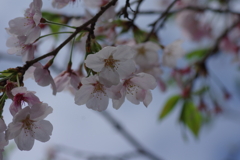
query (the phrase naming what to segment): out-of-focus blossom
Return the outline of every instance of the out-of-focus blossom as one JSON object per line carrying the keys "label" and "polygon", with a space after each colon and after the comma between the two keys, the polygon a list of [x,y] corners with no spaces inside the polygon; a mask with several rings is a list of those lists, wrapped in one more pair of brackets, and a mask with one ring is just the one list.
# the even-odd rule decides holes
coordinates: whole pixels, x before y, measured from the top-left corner
{"label": "out-of-focus blossom", "polygon": [[53,0],[52,2],[52,6],[55,8],[60,9],[64,7],[70,3],[71,1],[73,3],[77,1],[75,0]]}
{"label": "out-of-focus blossom", "polygon": [[211,37],[211,26],[209,21],[209,23],[201,21],[201,13],[200,13],[193,11],[184,11],[177,14],[176,20],[178,24],[181,28],[186,36],[190,39],[194,41],[199,41],[204,38],[207,37]]}
{"label": "out-of-focus blossom", "polygon": [[84,4],[88,7],[97,8],[105,5],[111,0],[83,0]]}
{"label": "out-of-focus blossom", "polygon": [[134,45],[135,56],[135,60],[136,64],[143,68],[147,68],[151,65],[158,63],[159,59],[158,51],[161,49],[156,43],[150,42],[145,42],[147,43],[142,43],[135,46]]}
{"label": "out-of-focus blossom", "polygon": [[162,61],[163,65],[170,67],[175,67],[178,59],[184,56],[185,54],[185,53],[181,45],[182,45],[182,41],[181,40],[177,40],[175,41],[169,45],[164,48],[163,53]]}

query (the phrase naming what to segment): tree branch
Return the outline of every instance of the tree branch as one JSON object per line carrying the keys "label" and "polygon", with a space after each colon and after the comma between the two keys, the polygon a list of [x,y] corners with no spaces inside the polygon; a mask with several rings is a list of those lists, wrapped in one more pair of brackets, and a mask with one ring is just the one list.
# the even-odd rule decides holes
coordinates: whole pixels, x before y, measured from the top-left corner
{"label": "tree branch", "polygon": [[153,160],[162,160],[162,159],[151,153],[144,148],[134,137],[135,136],[133,136],[121,125],[110,113],[106,111],[102,112],[101,113],[108,122],[112,124],[115,129],[118,130],[119,133],[134,147],[135,147],[140,154],[144,155],[149,158]]}

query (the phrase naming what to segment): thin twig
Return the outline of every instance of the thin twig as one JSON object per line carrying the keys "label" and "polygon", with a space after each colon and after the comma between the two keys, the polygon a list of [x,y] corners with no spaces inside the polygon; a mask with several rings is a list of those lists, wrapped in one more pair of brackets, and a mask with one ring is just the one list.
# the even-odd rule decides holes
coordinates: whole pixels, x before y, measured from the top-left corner
{"label": "thin twig", "polygon": [[133,136],[121,125],[110,113],[106,111],[100,113],[105,117],[103,118],[106,118],[108,122],[110,122],[117,131],[132,145],[135,147],[140,154],[144,155],[149,158],[153,160],[163,160],[152,153],[146,150],[134,137],[135,136]]}
{"label": "thin twig", "polygon": [[97,23],[96,22],[101,15],[109,8],[112,6],[114,6],[118,0],[113,0],[106,5],[100,8],[102,9],[92,18],[86,22],[82,25],[78,27],[76,27],[76,30],[64,41],[55,49],[52,51],[48,53],[33,60],[29,61],[27,61],[23,68],[26,71],[30,66],[39,61],[49,56],[55,55],[69,42],[80,32],[86,28],[89,27],[87,26],[93,23]]}
{"label": "thin twig", "polygon": [[168,15],[168,13],[170,10],[178,0],[174,0],[166,9],[161,15],[158,19],[151,24],[152,28],[150,32],[147,37],[146,36],[145,42],[149,40],[152,34],[154,33],[156,26],[160,20],[164,18],[164,17]]}

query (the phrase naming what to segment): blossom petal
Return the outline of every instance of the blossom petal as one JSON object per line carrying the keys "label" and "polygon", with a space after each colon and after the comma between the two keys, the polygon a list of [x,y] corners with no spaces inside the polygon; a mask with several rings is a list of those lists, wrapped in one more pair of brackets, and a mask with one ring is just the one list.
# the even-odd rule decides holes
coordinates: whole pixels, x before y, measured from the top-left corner
{"label": "blossom petal", "polygon": [[99,81],[107,87],[111,87],[112,85],[116,85],[120,82],[120,78],[119,75],[115,70],[108,67],[104,67],[102,71],[100,72],[99,77]]}
{"label": "blossom petal", "polygon": [[40,37],[41,33],[41,29],[38,25],[37,27],[34,27],[31,31],[30,33],[29,31],[29,35],[28,33],[27,38],[25,44],[33,43],[36,39]]}
{"label": "blossom petal", "polygon": [[1,117],[0,120],[0,132],[4,132],[7,128],[7,127],[3,119]]}
{"label": "blossom petal", "polygon": [[27,93],[27,88],[25,87],[17,87],[13,89],[11,90],[13,91],[11,91],[14,96],[19,93]]}
{"label": "blossom petal", "polygon": [[149,89],[146,94],[145,98],[143,102],[146,108],[151,102],[152,100],[152,94]]}
{"label": "blossom petal", "polygon": [[20,133],[17,137],[14,138],[14,140],[17,145],[19,149],[20,150],[24,150],[28,151],[31,150],[34,144],[34,139],[32,135],[33,133],[31,131],[22,129]]}
{"label": "blossom petal", "polygon": [[107,106],[108,108],[109,99],[106,95],[102,94],[100,94],[96,96],[92,96],[91,100],[90,98],[89,100],[86,104],[87,107],[94,110],[101,111],[106,110]]}
{"label": "blossom petal", "polygon": [[52,107],[48,106],[48,104],[44,103],[38,103],[40,104],[36,104],[32,106],[31,110],[31,114],[30,116],[32,120],[37,121],[41,120],[45,118],[51,113],[52,113],[53,109]]}
{"label": "blossom petal", "polygon": [[97,57],[96,54],[90,54],[92,55],[88,55],[85,61],[85,63],[88,68],[90,68],[96,72],[100,72],[104,66],[105,63],[104,63],[103,59],[99,59],[98,55]]}
{"label": "blossom petal", "polygon": [[33,127],[33,130],[35,134],[34,133],[34,137],[37,141],[38,140],[42,142],[45,142],[49,140],[50,138],[51,133],[52,135],[53,126],[50,122],[45,120],[42,120],[35,123],[35,125],[37,127]]}
{"label": "blossom petal", "polygon": [[81,86],[79,90],[76,92],[75,99],[75,103],[79,105],[83,105],[84,104],[90,99],[91,95],[92,91],[93,93],[94,87],[95,86],[89,85],[85,85]]}
{"label": "blossom petal", "polygon": [[119,65],[117,70],[120,76],[120,78],[123,78],[121,79],[125,78],[135,72],[136,68],[135,66],[135,62],[131,59],[121,62],[119,62]]}
{"label": "blossom petal", "polygon": [[123,89],[121,91],[121,98],[117,99],[113,99],[112,101],[113,105],[113,108],[118,109],[119,109],[124,102],[125,101],[126,91],[127,90]]}
{"label": "blossom petal", "polygon": [[10,123],[8,126],[8,130],[6,132],[6,137],[9,141],[10,140],[14,138],[19,135],[22,127],[22,123],[18,123],[14,124],[15,123]]}
{"label": "blossom petal", "polygon": [[140,73],[138,74],[130,80],[135,84],[136,84],[142,88],[146,90],[150,89],[154,89],[157,85],[155,78],[152,75],[144,73]]}
{"label": "blossom petal", "polygon": [[133,53],[134,51],[130,48],[132,47],[125,45],[121,45],[123,46],[117,46],[116,50],[117,51],[113,53],[113,55],[114,59],[123,61],[133,58],[134,54]]}

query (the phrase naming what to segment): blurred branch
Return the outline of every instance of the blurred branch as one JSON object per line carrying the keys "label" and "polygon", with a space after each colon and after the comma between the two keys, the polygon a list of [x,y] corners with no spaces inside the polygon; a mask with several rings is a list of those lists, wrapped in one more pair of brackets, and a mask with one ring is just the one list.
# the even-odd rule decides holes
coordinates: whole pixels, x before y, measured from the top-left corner
{"label": "blurred branch", "polygon": [[107,121],[111,123],[116,130],[129,142],[133,147],[135,147],[140,154],[144,155],[150,159],[155,160],[163,160],[145,149],[134,137],[135,136],[133,136],[121,125],[110,113],[106,111],[103,112],[101,112],[101,113]]}
{"label": "blurred branch", "polygon": [[[228,9],[216,9],[208,7],[191,6],[188,6],[174,11],[168,12],[168,15],[174,14],[187,10],[200,11],[198,12],[209,11],[219,13],[225,14],[226,13],[234,14],[235,15],[239,15],[240,17],[240,12],[235,11]],[[139,11],[138,14],[162,14],[166,11],[149,11],[145,10],[147,11]]]}
{"label": "blurred branch", "polygon": [[203,62],[207,60],[207,58],[208,58],[213,55],[218,53],[219,49],[219,45],[222,39],[226,36],[227,36],[228,33],[238,25],[239,25],[240,21],[240,18],[237,18],[239,19],[235,21],[231,26],[226,28],[222,33],[223,34],[219,34],[221,35],[216,39],[214,44],[210,50],[206,55],[200,62]]}
{"label": "blurred branch", "polygon": [[174,0],[166,9],[164,12],[162,12],[161,16],[154,22],[151,24],[152,28],[150,32],[147,37],[146,36],[145,42],[149,40],[151,36],[155,31],[156,26],[160,20],[164,18],[164,17],[168,17],[166,16],[168,15],[170,10],[178,0]]}
{"label": "blurred branch", "polygon": [[135,158],[140,156],[140,154],[136,152],[129,152],[117,155],[112,155],[96,153],[85,151],[80,150],[75,148],[63,145],[58,145],[60,144],[56,145],[53,148],[55,156],[56,158],[56,154],[59,153],[65,153],[72,156],[79,158],[83,158],[89,160],[101,160],[99,159],[108,160],[126,160],[131,158]]}

